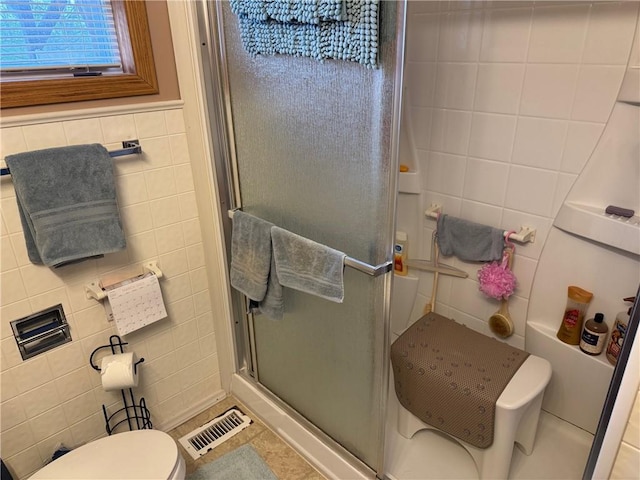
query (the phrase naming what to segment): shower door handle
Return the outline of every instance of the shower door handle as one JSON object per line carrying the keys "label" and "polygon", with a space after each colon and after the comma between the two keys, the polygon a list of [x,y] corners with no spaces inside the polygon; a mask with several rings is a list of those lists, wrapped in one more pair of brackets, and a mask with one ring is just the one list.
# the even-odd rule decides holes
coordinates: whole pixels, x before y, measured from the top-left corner
{"label": "shower door handle", "polygon": [[344,262],[345,266],[348,266],[373,277],[376,277],[384,274],[392,270],[393,265],[393,261],[388,261],[378,265],[371,265],[356,259],[346,256]]}

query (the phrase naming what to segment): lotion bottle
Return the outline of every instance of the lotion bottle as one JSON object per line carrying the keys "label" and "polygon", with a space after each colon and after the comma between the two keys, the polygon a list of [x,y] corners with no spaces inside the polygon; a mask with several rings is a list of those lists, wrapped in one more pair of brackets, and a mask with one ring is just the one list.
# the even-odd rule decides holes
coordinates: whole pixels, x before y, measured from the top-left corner
{"label": "lotion bottle", "polygon": [[407,245],[408,241],[407,234],[401,231],[396,231],[396,239],[394,247],[394,270],[395,274],[406,276],[408,274],[407,259]]}
{"label": "lotion bottle", "polygon": [[576,286],[569,286],[567,302],[563,319],[557,334],[558,339],[570,345],[579,345],[582,329],[584,317],[588,306],[594,294]]}
{"label": "lotion bottle", "polygon": [[[624,341],[632,307],[631,307],[626,311],[621,311],[616,316],[616,320],[612,329],[610,340],[606,350],[606,356],[608,360],[612,365],[616,364]],[[624,299],[625,302],[635,302],[635,297],[629,297]]]}

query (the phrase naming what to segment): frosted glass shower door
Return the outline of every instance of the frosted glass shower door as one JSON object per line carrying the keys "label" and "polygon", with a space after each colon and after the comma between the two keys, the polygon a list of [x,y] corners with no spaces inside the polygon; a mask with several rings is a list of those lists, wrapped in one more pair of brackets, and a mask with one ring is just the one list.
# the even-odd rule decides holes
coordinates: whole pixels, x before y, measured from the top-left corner
{"label": "frosted glass shower door", "polygon": [[[222,16],[233,134],[242,209],[288,230],[341,251],[367,264],[378,265],[390,260],[395,196],[394,116],[397,100],[396,87],[401,66],[396,64],[397,2],[381,2],[380,66],[372,70],[352,62],[330,61],[322,62],[293,56],[251,57],[243,50],[236,17],[223,1]],[[346,267],[344,303],[338,304],[287,288],[284,289],[285,317],[276,322],[257,314],[252,321],[258,381],[312,423],[375,470],[381,463],[383,393],[385,389],[385,314],[389,291],[390,274],[374,277]]]}

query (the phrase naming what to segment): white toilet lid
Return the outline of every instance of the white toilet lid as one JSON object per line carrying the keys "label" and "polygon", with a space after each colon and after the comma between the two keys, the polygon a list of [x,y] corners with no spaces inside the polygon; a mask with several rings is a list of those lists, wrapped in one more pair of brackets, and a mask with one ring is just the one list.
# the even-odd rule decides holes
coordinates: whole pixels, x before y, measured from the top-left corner
{"label": "white toilet lid", "polygon": [[151,480],[168,479],[178,461],[179,454],[176,442],[166,433],[154,430],[139,430],[115,434],[86,444],[69,452],[46,466],[31,476],[30,480],[63,479],[67,480],[76,479],[88,480],[93,479],[147,479]]}

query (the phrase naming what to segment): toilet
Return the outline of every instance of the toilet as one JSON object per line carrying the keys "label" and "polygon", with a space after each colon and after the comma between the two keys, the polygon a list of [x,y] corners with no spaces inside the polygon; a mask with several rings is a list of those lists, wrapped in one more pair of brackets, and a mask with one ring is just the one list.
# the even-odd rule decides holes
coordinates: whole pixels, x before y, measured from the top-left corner
{"label": "toilet", "polygon": [[184,480],[186,471],[185,462],[178,449],[177,444],[171,436],[158,430],[134,430],[107,436],[74,449],[50,463],[31,476],[30,480],[58,479],[71,480],[135,479],[140,480]]}
{"label": "toilet", "polygon": [[[518,444],[520,448],[526,455],[530,455],[533,449],[544,392],[551,377],[551,367],[549,361],[530,354],[516,371],[498,398],[495,411],[493,438],[493,443],[488,448],[479,448],[456,437],[451,436],[434,426],[425,423],[399,404],[397,423],[398,432],[404,437],[410,439],[419,431],[425,429],[437,430],[453,439],[469,452],[475,463],[480,479],[508,479],[514,444]],[[417,291],[418,281],[416,277],[395,275],[394,282],[391,309],[392,342],[411,325],[410,318]],[[451,342],[452,349],[456,349],[455,338],[448,338]]]}

